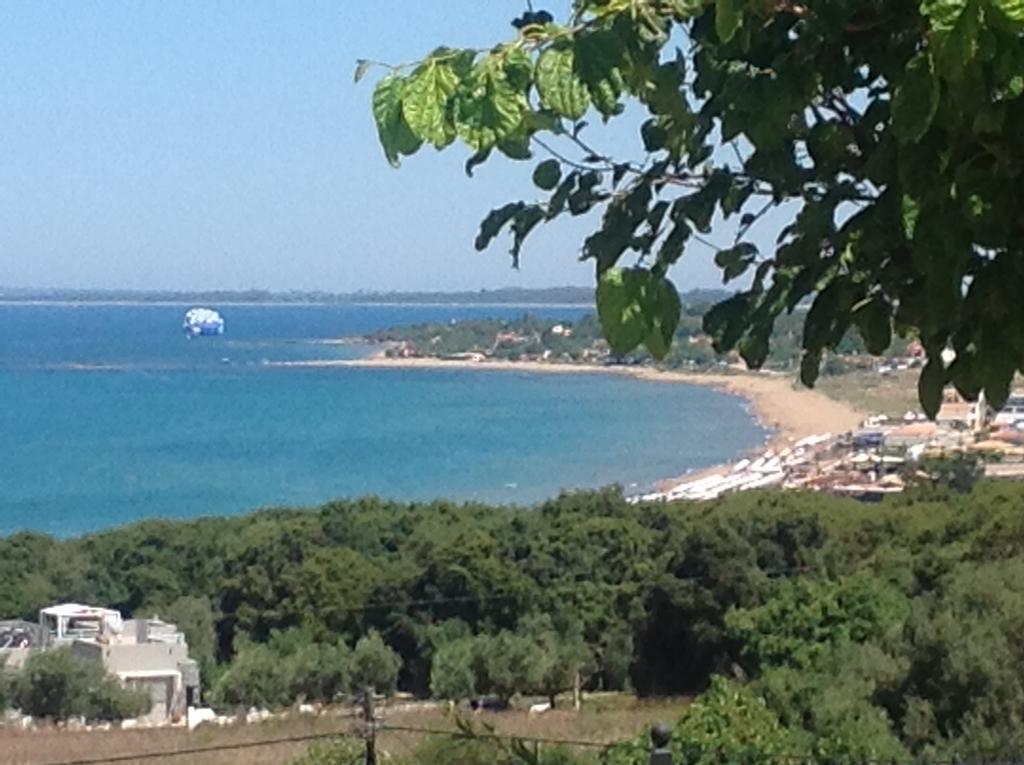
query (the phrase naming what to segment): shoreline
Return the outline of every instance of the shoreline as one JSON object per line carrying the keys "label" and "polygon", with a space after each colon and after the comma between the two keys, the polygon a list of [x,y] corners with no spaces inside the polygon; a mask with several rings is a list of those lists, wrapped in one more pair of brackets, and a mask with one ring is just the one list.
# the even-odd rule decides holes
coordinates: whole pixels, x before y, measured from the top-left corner
{"label": "shoreline", "polygon": [[[408,370],[455,370],[541,374],[598,374],[622,376],[646,382],[694,385],[713,388],[744,399],[749,405],[751,413],[768,434],[763,448],[778,451],[803,438],[824,433],[840,434],[856,429],[867,415],[851,406],[812,389],[800,387],[786,376],[767,372],[704,373],[663,370],[645,366],[605,366],[534,361],[496,361],[448,360],[436,358],[391,358],[379,354],[360,359],[270,362],[267,366],[295,368],[342,368]],[[658,486],[673,486],[681,481],[729,471],[732,465],[726,464],[693,470],[681,476],[669,477],[658,482]]]}

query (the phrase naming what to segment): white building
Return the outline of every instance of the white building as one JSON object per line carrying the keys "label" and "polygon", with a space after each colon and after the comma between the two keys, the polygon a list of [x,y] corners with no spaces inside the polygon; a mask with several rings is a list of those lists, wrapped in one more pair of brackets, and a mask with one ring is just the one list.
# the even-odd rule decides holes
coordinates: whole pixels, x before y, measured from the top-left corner
{"label": "white building", "polygon": [[151,710],[140,720],[152,723],[172,722],[185,719],[188,706],[197,705],[199,700],[199,673],[197,663],[189,658],[188,647],[184,634],[174,625],[155,619],[124,620],[119,611],[73,603],[65,603],[42,609],[39,613],[39,624],[29,645],[23,645],[29,632],[21,623],[9,622],[12,645],[7,650],[13,659],[12,666],[22,664],[29,651],[66,646],[77,656],[102,663],[107,671],[127,686],[146,690],[151,701]]}
{"label": "white building", "polygon": [[197,663],[189,657],[185,636],[174,625],[155,620],[130,620],[124,623],[121,632],[74,640],[71,646],[72,653],[83,658],[102,662],[109,673],[115,675],[124,685],[147,691],[151,702],[151,710],[140,720],[157,723],[184,719],[188,707],[197,705],[199,700],[199,673]]}
{"label": "white building", "polygon": [[1024,421],[1024,392],[1020,391],[1014,391],[1008,398],[1004,406],[996,415],[993,421],[997,426],[1011,426],[1021,421]]}
{"label": "white building", "polygon": [[124,628],[121,614],[115,610],[100,608],[74,603],[64,603],[42,609],[39,613],[39,624],[45,632],[47,645],[68,645],[78,639],[90,639],[105,634],[117,634]]}

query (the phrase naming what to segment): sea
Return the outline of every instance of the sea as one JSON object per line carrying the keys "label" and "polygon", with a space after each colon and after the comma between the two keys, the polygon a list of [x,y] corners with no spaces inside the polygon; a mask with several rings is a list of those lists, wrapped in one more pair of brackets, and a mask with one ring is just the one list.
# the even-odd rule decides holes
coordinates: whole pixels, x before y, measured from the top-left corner
{"label": "sea", "polygon": [[568,490],[618,484],[628,493],[641,491],[661,479],[725,461],[761,444],[767,435],[741,398],[703,387],[650,383],[613,375],[555,375],[467,370],[278,367],[272,362],[354,358],[371,354],[373,347],[325,342],[394,326],[478,318],[514,318],[526,313],[559,320],[576,320],[587,310],[579,307],[404,305],[232,305],[219,307],[227,325],[224,336],[187,339],[181,329],[186,305],[0,304],[0,535],[31,529],[64,538],[148,518],[186,518],[237,513],[274,506],[310,506],[337,498],[373,495],[407,501],[454,499],[529,506]]}

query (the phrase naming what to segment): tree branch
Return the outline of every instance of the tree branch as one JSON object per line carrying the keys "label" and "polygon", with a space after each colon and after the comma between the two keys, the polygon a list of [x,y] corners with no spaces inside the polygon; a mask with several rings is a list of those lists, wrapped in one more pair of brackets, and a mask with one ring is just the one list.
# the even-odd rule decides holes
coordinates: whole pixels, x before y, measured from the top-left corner
{"label": "tree branch", "polygon": [[767,202],[747,223],[740,226],[734,239],[734,245],[739,243],[740,241],[749,231],[767,212],[775,206],[775,202],[773,198]]}

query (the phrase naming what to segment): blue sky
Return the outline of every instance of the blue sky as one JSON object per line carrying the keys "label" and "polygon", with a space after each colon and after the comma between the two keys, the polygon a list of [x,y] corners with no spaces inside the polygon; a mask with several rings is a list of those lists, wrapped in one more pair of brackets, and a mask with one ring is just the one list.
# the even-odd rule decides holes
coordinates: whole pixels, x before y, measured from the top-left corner
{"label": "blue sky", "polygon": [[[489,208],[531,193],[530,165],[491,161],[470,180],[462,173],[466,150],[425,151],[393,171],[381,156],[369,111],[372,82],[353,85],[352,74],[357,57],[404,63],[443,43],[482,47],[513,34],[508,22],[524,8],[522,0],[245,1],[116,2],[5,0],[0,11],[0,285],[127,288],[414,289],[467,289],[592,283],[592,267],[575,258],[587,221],[550,226],[528,245],[520,272],[513,272],[500,243],[483,255],[471,248],[479,220]],[[681,288],[718,283],[709,252],[697,246],[673,275]],[[603,147],[624,148],[635,144],[630,124],[604,135]],[[553,11],[565,10],[565,1],[546,4]]]}

